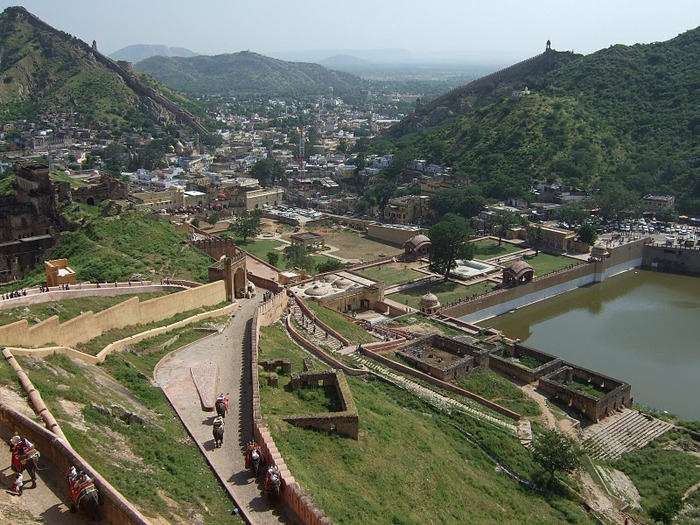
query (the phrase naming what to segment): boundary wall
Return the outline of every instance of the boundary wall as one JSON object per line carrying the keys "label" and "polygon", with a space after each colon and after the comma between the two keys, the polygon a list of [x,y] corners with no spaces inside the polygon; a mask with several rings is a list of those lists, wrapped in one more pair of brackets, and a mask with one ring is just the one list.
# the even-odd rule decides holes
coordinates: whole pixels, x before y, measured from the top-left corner
{"label": "boundary wall", "polygon": [[[0,420],[11,429],[15,429],[28,438],[34,443],[44,459],[50,461],[59,472],[66,472],[71,465],[79,469],[90,472],[100,492],[100,511],[103,519],[114,525],[150,525],[149,521],[127,500],[92,467],[65,442],[27,417],[8,406],[4,402],[0,402]],[[68,491],[66,485],[66,500]]]}
{"label": "boundary wall", "polygon": [[104,361],[107,355],[123,350],[126,346],[137,343],[141,341],[185,326],[192,323],[209,318],[228,315],[235,311],[238,305],[230,304],[222,308],[201,313],[166,326],[156,328],[136,334],[109,344],[95,356],[82,352],[68,346],[52,346],[40,348],[28,348],[6,347],[15,355],[20,355],[42,357],[56,353],[61,353],[90,364],[96,364]]}
{"label": "boundary wall", "polygon": [[331,525],[332,521],[324,514],[322,510],[316,507],[309,496],[305,494],[287,467],[285,462],[276,446],[269,430],[265,425],[261,415],[258,371],[259,351],[258,343],[260,327],[274,324],[287,310],[289,297],[284,293],[280,293],[258,307],[253,320],[251,338],[252,405],[254,438],[261,447],[263,452],[268,460],[268,465],[275,465],[280,469],[282,480],[281,498],[304,525]]}
{"label": "boundary wall", "polygon": [[[188,289],[161,297],[142,302],[136,296],[97,313],[89,311],[65,322],[61,323],[56,315],[30,327],[26,319],[0,327],[0,345],[13,345],[29,347],[36,347],[51,344],[59,346],[72,346],[92,339],[110,330],[129,326],[145,324],[170,318],[179,313],[205,306],[213,306],[226,300],[224,281],[219,281]],[[61,296],[64,300],[68,296]]]}
{"label": "boundary wall", "polygon": [[536,278],[530,283],[512,288],[493,291],[457,305],[441,310],[441,314],[456,318],[461,322],[474,323],[505,313],[511,310],[561,294],[593,283],[600,282],[616,274],[641,266],[645,239],[611,249],[611,257],[603,262],[584,263],[573,268],[559,271]]}

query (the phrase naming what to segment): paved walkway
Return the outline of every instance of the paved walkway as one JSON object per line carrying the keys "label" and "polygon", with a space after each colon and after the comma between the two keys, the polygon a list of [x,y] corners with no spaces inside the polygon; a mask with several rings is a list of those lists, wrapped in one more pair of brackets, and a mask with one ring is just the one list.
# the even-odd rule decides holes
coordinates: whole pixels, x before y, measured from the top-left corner
{"label": "paved walkway", "polygon": [[[259,294],[256,298],[242,302],[240,310],[223,331],[170,354],[159,363],[154,373],[156,382],[161,386],[189,432],[248,522],[262,525],[286,523],[293,523],[282,515],[284,509],[271,506],[267,497],[261,494],[263,475],[256,481],[251,478],[245,468],[243,451],[247,442],[253,438],[252,413],[252,397],[250,363],[250,339],[252,318],[263,294]],[[200,371],[198,380],[217,381],[218,368],[218,384],[213,386],[213,391],[229,393],[230,411],[226,419],[225,433],[222,448],[214,449],[212,434],[212,422],[216,414],[212,411],[204,411],[191,372],[192,367]],[[209,378],[202,378],[201,369],[211,370]]]}
{"label": "paved walkway", "polygon": [[[45,523],[53,525],[67,525],[86,524],[91,522],[84,513],[75,514],[70,512],[68,504],[68,488],[64,477],[53,464],[45,458],[40,459],[39,466],[42,470],[37,473],[37,488],[25,488],[22,497],[6,492],[11,486],[15,476],[10,467],[11,456],[9,447],[5,445],[13,434],[12,429],[0,423],[0,438],[4,441],[0,445],[0,508],[0,523],[20,525],[38,523]],[[29,475],[25,470],[24,479],[26,487],[32,485]],[[105,523],[104,519],[97,523]]]}

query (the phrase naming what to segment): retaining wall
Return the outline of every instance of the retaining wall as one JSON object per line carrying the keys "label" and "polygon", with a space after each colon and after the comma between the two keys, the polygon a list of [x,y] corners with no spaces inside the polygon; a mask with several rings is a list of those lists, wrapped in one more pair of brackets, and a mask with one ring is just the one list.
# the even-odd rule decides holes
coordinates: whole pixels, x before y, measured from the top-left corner
{"label": "retaining wall", "polygon": [[[100,493],[101,506],[100,511],[104,520],[108,523],[115,525],[149,525],[149,521],[94,469],[65,442],[30,419],[0,401],[0,420],[11,429],[19,431],[21,435],[25,436],[36,445],[42,456],[42,462],[50,462],[60,473],[66,472],[71,465],[91,474]],[[68,500],[68,487],[66,483],[65,499]]]}
{"label": "retaining wall", "polygon": [[[61,324],[56,315],[30,327],[26,319],[0,327],[0,345],[15,345],[29,347],[36,347],[51,344],[59,346],[73,346],[79,343],[88,341],[109,330],[153,322],[172,317],[179,313],[205,306],[213,306],[226,300],[223,280],[198,287],[187,289],[161,297],[142,302],[136,296],[98,313],[86,312]],[[135,293],[137,287],[121,289],[127,291],[122,293]],[[71,298],[66,295],[61,295],[60,299]],[[139,286],[138,291],[144,291]],[[81,293],[86,291],[76,290]]]}

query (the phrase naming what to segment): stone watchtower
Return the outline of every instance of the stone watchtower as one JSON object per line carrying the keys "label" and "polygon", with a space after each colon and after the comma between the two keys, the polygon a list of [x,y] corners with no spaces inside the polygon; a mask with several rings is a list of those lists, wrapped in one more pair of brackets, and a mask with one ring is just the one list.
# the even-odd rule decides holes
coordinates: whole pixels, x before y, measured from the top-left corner
{"label": "stone watchtower", "polygon": [[551,45],[551,41],[548,39],[546,43],[546,47],[545,52],[553,51],[552,50]]}

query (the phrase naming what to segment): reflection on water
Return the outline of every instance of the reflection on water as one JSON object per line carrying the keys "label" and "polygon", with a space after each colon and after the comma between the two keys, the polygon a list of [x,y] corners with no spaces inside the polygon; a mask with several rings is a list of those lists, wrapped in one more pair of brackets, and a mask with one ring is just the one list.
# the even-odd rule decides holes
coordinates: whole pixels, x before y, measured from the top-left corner
{"label": "reflection on water", "polygon": [[675,413],[687,418],[700,419],[700,384],[697,380],[700,375],[700,325],[697,313],[700,306],[700,278],[641,271],[628,272],[601,283],[588,286],[481,323],[503,331],[508,337],[519,338],[530,346],[560,356],[566,360],[631,383],[633,395],[636,403]]}

